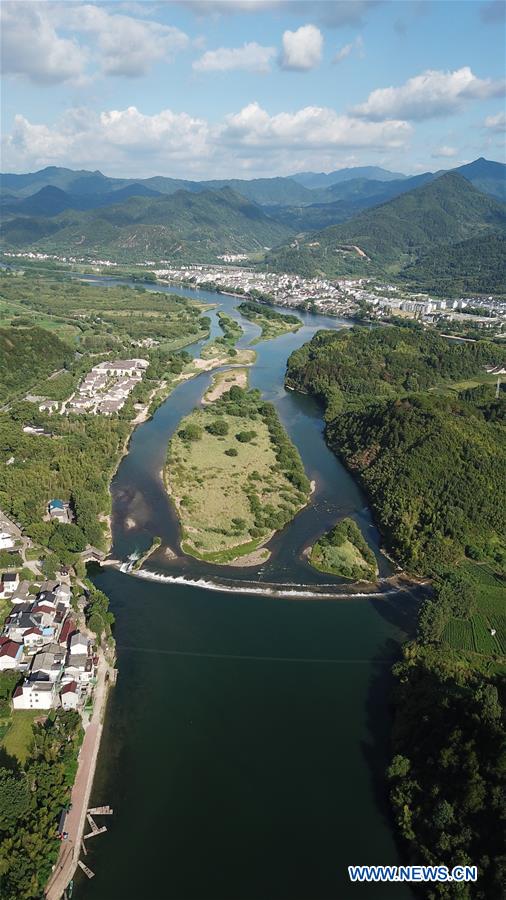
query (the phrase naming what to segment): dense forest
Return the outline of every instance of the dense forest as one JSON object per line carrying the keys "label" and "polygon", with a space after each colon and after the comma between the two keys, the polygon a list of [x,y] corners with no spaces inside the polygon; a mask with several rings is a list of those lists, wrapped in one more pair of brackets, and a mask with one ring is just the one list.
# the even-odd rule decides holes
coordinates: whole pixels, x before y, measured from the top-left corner
{"label": "dense forest", "polygon": [[471,238],[453,245],[433,249],[430,254],[421,256],[415,263],[405,268],[402,273],[402,278],[411,283],[414,287],[443,296],[469,294],[504,293],[506,289],[506,236],[499,232],[475,238]]}
{"label": "dense forest", "polygon": [[488,900],[502,897],[506,866],[504,780],[506,737],[503,720],[506,662],[506,397],[495,397],[495,386],[485,375],[486,363],[504,364],[505,350],[493,343],[456,344],[417,327],[391,327],[369,330],[357,328],[337,333],[321,332],[289,358],[286,384],[316,396],[325,405],[328,442],[364,486],[387,547],[406,569],[432,577],[432,593],[419,609],[417,637],[404,645],[402,661],[394,666],[392,759],[388,774],[393,814],[409,860],[415,864],[478,865],[478,883],[463,885],[438,884],[421,888],[424,897]]}
{"label": "dense forest", "polygon": [[44,888],[60,849],[57,830],[60,814],[70,801],[71,789],[77,768],[77,758],[83,734],[79,712],[52,710],[43,724],[33,724],[33,744],[25,764],[4,753],[0,762],[0,895],[3,900],[38,900],[43,896]]}
{"label": "dense forest", "polygon": [[19,323],[17,328],[0,328],[0,401],[4,401],[13,394],[18,394],[32,385],[35,379],[47,377],[51,373],[71,364],[74,354],[73,349],[56,335],[39,327],[24,328],[19,326],[32,324],[29,318],[24,322]]}

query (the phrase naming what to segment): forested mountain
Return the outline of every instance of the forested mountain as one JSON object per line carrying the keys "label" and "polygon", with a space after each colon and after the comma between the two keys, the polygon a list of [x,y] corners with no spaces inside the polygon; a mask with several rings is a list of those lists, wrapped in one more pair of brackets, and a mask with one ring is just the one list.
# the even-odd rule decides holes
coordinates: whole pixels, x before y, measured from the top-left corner
{"label": "forested mountain", "polygon": [[112,255],[116,258],[130,260],[175,256],[182,260],[187,259],[205,261],[214,260],[217,254],[229,251],[261,250],[267,245],[279,244],[290,233],[286,227],[272,220],[257,206],[228,188],[195,194],[182,190],[173,195],[154,198],[133,197],[120,204],[87,212],[68,210],[49,219],[30,217],[14,218],[5,222],[2,231],[3,242],[8,247],[31,246],[46,252],[77,253],[81,255]]}
{"label": "forested mountain", "polygon": [[367,166],[363,167],[357,167],[345,168],[326,173],[305,172],[296,174],[291,176],[292,179],[307,188],[326,188],[332,185],[339,184],[350,180],[361,179],[365,179],[387,182],[404,178],[405,176],[400,173],[395,173],[380,167],[372,166]]}
{"label": "forested mountain", "polygon": [[415,263],[406,267],[401,274],[412,286],[429,292],[458,296],[479,293],[504,293],[506,284],[506,234],[493,232],[477,238],[473,237],[455,244],[432,248],[430,253],[422,255]]}
{"label": "forested mountain", "polygon": [[39,379],[57,370],[73,357],[73,351],[66,343],[48,330],[37,327],[26,328],[20,327],[0,328],[0,403],[13,394],[18,394],[28,388]]}
{"label": "forested mountain", "polygon": [[282,248],[270,254],[266,263],[275,268],[298,272],[297,266],[333,274],[347,273],[351,261],[354,271],[370,272],[379,267],[395,272],[433,249],[489,233],[506,231],[506,206],[474,188],[467,180],[458,174],[448,173],[406,194],[357,215],[347,222],[324,229],[299,242],[295,252],[289,248]]}

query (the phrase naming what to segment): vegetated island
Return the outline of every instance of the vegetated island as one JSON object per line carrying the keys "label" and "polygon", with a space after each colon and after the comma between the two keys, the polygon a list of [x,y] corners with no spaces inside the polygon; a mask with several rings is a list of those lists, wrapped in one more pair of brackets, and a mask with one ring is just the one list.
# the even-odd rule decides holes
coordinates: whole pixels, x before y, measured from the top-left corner
{"label": "vegetated island", "polygon": [[378,567],[374,554],[366,542],[358,525],[351,518],[347,517],[339,522],[328,532],[320,537],[311,548],[309,559],[310,564],[319,571],[356,581],[373,581],[378,575]]}
{"label": "vegetated island", "polygon": [[257,553],[276,531],[285,526],[308,501],[310,488],[299,454],[283,429],[273,405],[263,401],[258,390],[249,391],[233,386],[228,392],[202,409],[196,409],[181,421],[180,427],[169,444],[165,477],[166,487],[175,504],[182,527],[181,548],[185,553],[209,562],[227,564],[239,559],[238,564],[256,565],[270,557],[267,548]]}
{"label": "vegetated island", "polygon": [[236,367],[215,373],[212,379],[210,386],[204,395],[202,401],[204,404],[211,403],[218,399],[224,394],[230,391],[233,385],[245,389],[248,385],[248,368],[238,366]]}
{"label": "vegetated island", "polygon": [[263,305],[259,303],[246,301],[239,304],[237,308],[245,318],[261,327],[261,335],[253,340],[252,344],[257,343],[262,340],[273,339],[286,333],[295,332],[299,330],[303,323],[297,316],[281,314],[267,306]]}

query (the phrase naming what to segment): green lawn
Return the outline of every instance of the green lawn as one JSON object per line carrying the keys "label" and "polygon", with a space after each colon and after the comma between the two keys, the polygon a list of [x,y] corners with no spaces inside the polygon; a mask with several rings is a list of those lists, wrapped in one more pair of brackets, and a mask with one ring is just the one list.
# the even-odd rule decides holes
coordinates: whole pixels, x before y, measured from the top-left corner
{"label": "green lawn", "polygon": [[13,712],[11,723],[1,742],[1,746],[9,755],[14,756],[23,764],[28,756],[32,736],[32,726],[34,720],[44,714],[39,710],[18,710]]}

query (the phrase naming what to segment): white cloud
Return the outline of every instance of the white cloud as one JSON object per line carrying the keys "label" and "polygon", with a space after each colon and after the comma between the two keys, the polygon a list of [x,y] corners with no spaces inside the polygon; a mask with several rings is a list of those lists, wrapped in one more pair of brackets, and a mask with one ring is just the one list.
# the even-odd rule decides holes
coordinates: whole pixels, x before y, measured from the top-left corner
{"label": "white cloud", "polygon": [[433,159],[434,158],[454,158],[457,154],[457,149],[453,147],[446,145],[442,145],[441,147],[435,148],[431,155]]}
{"label": "white cloud", "polygon": [[246,70],[260,72],[266,72],[270,71],[272,59],[276,56],[276,49],[272,47],[261,46],[255,42],[249,42],[238,48],[222,48],[205,52],[202,57],[193,63],[193,68],[197,71],[202,72],[240,70]]}
{"label": "white cloud", "polygon": [[352,53],[354,49],[358,50],[360,56],[363,56],[363,49],[364,45],[362,37],[359,35],[354,41],[344,45],[337,51],[332,60],[333,63],[336,64],[344,60]]}
{"label": "white cloud", "polygon": [[[7,74],[22,75],[37,83],[47,84],[70,81],[78,82],[83,80],[87,63],[97,59],[103,73],[107,75],[121,75],[133,77],[144,75],[155,61],[169,58],[189,45],[189,38],[180,29],[150,21],[108,11],[105,7],[86,3],[79,4],[67,2],[61,3],[21,2],[2,3],[2,68]],[[63,37],[61,33],[74,33],[73,37]]]}
{"label": "white cloud", "polygon": [[70,109],[53,126],[34,124],[22,115],[16,116],[12,131],[3,140],[3,159],[5,168],[12,171],[24,171],[49,165],[67,165],[71,167],[100,168],[129,177],[141,177],[150,174],[178,175],[197,178],[215,177],[218,171],[231,175],[279,174],[310,167],[335,168],[343,156],[358,148],[372,152],[396,149],[405,145],[412,131],[410,124],[400,121],[370,122],[339,115],[332,109],[308,106],[292,113],[284,112],[271,116],[255,102],[213,124],[204,119],[166,109],[148,116],[133,106],[120,110],[106,110],[99,114],[87,109]]}
{"label": "white cloud", "polygon": [[37,83],[50,84],[79,79],[83,74],[86,62],[86,51],[73,39],[60,37],[47,17],[45,8],[41,4],[5,2],[0,7],[2,21],[1,38],[1,54],[2,70],[5,74],[22,75]]}
{"label": "white cloud", "polygon": [[96,42],[104,73],[108,75],[121,75],[129,77],[137,77],[146,74],[153,62],[162,59],[170,59],[177,52],[186,48],[189,43],[188,36],[178,28],[119,14],[111,14],[103,7],[90,4],[71,5],[63,4],[54,8],[53,15],[57,16],[62,27],[68,28],[90,35]]}
{"label": "white cloud", "polygon": [[501,112],[495,115],[486,117],[485,122],[485,127],[493,132],[497,133],[501,133],[506,132],[506,113]]}
{"label": "white cloud", "polygon": [[231,114],[225,117],[225,125],[221,132],[221,139],[229,143],[236,143],[253,148],[264,148],[276,145],[287,148],[344,146],[342,147],[398,147],[405,143],[411,132],[411,128],[407,123],[400,121],[388,121],[375,123],[365,122],[343,115],[339,115],[332,109],[321,107],[306,107],[294,113],[284,112],[271,116],[256,103],[251,103],[236,114]]}
{"label": "white cloud", "polygon": [[295,31],[286,30],[283,34],[282,41],[282,51],[280,59],[280,66],[285,69],[299,71],[307,71],[317,66],[321,62],[323,43],[323,38],[321,32],[316,26],[309,24],[299,28]]}
{"label": "white cloud", "polygon": [[475,76],[469,66],[450,72],[429,70],[410,79],[400,87],[391,87],[374,90],[369,96],[366,102],[356,107],[353,111],[355,115],[374,120],[393,118],[420,120],[451,114],[459,110],[468,101],[500,96],[505,93],[506,85],[505,81],[495,81],[491,79],[481,79]]}

